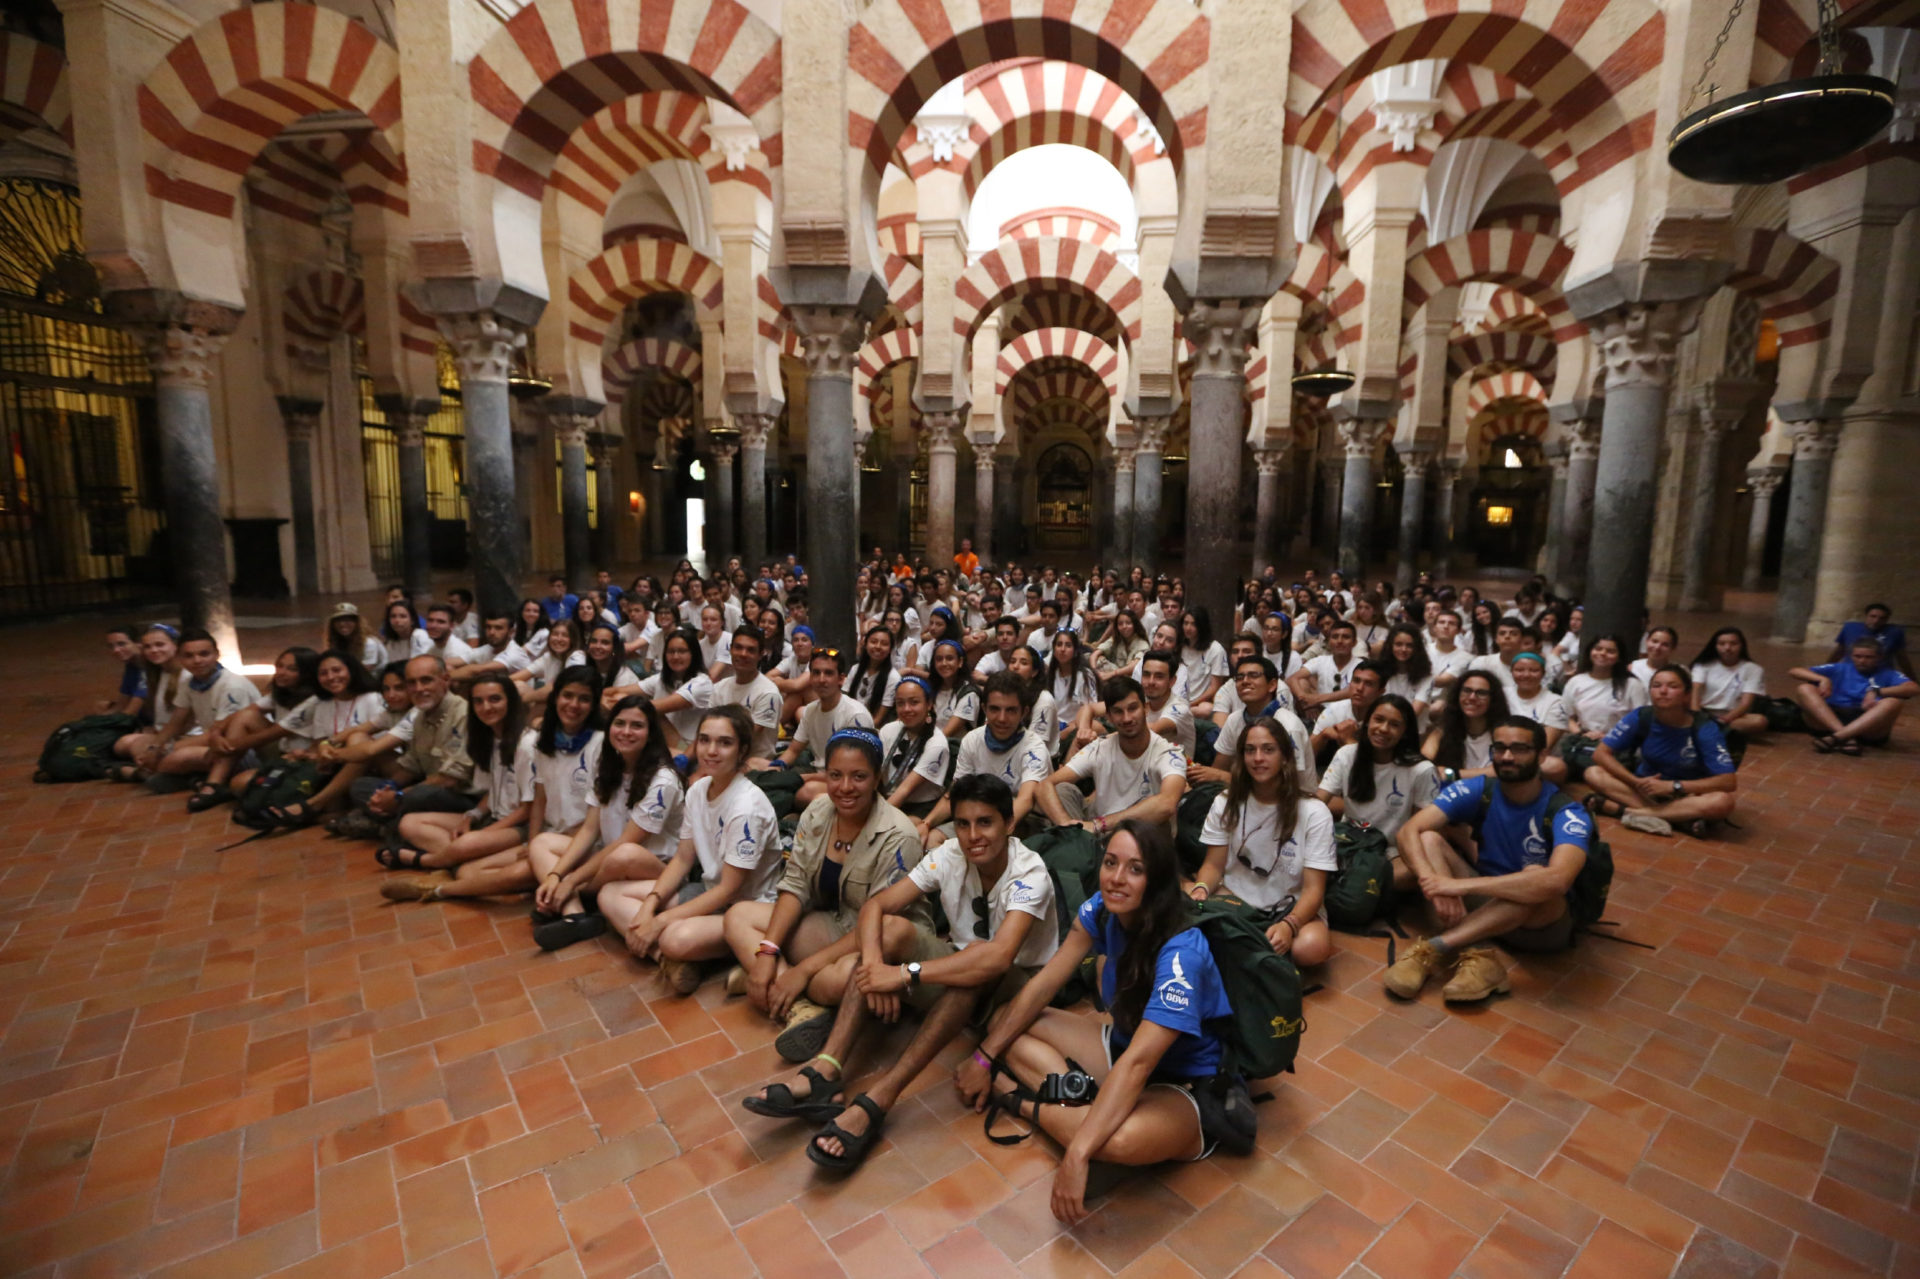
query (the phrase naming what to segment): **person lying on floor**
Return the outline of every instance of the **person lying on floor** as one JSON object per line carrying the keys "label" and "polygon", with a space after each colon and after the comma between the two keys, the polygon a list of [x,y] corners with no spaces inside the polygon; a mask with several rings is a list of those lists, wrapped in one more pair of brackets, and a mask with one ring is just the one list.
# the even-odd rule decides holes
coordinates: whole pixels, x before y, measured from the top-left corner
{"label": "person lying on floor", "polygon": [[[1206,937],[1193,923],[1172,838],[1160,823],[1129,819],[1119,822],[1102,851],[1098,891],[1083,906],[1050,961],[1019,993],[956,1074],[957,1091],[978,1112],[992,1104],[1036,1125],[1065,1148],[1050,1194],[1054,1217],[1071,1226],[1083,1221],[1090,1163],[1141,1165],[1205,1158],[1218,1145],[1241,1155],[1253,1149],[1255,1115],[1245,1079],[1221,1073],[1225,1045],[1206,1025],[1232,1011]],[[1100,988],[1106,1019],[1048,1007],[1089,955],[1101,955]]]}
{"label": "person lying on floor", "polygon": [[[742,1101],[753,1114],[824,1124],[808,1146],[809,1158],[832,1171],[849,1171],[865,1160],[905,1087],[969,1024],[986,1028],[1057,949],[1061,930],[1050,876],[1042,859],[1013,837],[1014,792],[1003,780],[975,773],[956,782],[950,795],[956,837],[924,857],[905,878],[867,899],[858,915],[859,960],[853,976],[856,989],[842,999],[824,1046],[798,1072]],[[849,1103],[843,1086],[854,1052],[874,1023],[898,1021],[907,999],[933,997],[921,1026],[901,1053]],[[909,942],[913,927],[902,914],[936,893],[951,924],[951,953],[902,964],[887,961],[887,934],[893,931],[896,951]]]}

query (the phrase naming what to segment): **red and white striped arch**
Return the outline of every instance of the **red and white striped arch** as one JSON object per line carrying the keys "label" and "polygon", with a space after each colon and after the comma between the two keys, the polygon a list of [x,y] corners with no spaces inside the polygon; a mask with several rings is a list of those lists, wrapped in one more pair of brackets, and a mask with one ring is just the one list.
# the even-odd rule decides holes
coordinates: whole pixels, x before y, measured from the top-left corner
{"label": "red and white striped arch", "polygon": [[1006,396],[1011,381],[1025,368],[1042,360],[1064,360],[1079,364],[1100,380],[1110,398],[1119,399],[1124,391],[1120,378],[1120,361],[1118,351],[1092,333],[1079,330],[1047,328],[1024,333],[1002,349],[996,365],[995,383],[997,395]]}
{"label": "red and white striped arch", "polygon": [[1522,329],[1491,329],[1452,339],[1448,348],[1449,377],[1458,377],[1485,368],[1522,370],[1533,374],[1544,383],[1551,379],[1557,356],[1557,344],[1544,334]]}
{"label": "red and white striped arch", "polygon": [[603,108],[635,95],[662,92],[720,98],[753,120],[769,164],[778,166],[781,68],[778,33],[734,0],[647,0],[643,5],[612,0],[534,0],[494,33],[467,66],[473,103],[473,161],[475,169],[536,202],[570,136]]}
{"label": "red and white striped arch", "polygon": [[1054,287],[1099,299],[1113,311],[1129,343],[1139,341],[1142,291],[1139,279],[1108,251],[1077,241],[1052,237],[1002,242],[967,269],[956,284],[955,333],[970,342],[983,317],[1002,302]]}
{"label": "red and white striped arch", "polygon": [[577,269],[569,282],[568,298],[574,312],[569,327],[570,337],[590,345],[597,353],[627,305],[638,298],[660,293],[685,293],[692,297],[699,318],[718,318],[722,297],[721,267],[682,243],[641,239],[618,244]]}
{"label": "red and white striped arch", "polygon": [[873,0],[849,32],[851,75],[848,88],[851,145],[865,154],[864,188],[869,199],[876,195],[880,178],[918,111],[939,87],[993,61],[1023,58],[1053,59],[1095,68],[1136,101],[1160,133],[1176,166],[1185,146],[1203,142],[1206,104],[1205,68],[1211,24],[1188,0],[1011,0],[986,7],[969,0]]}
{"label": "red and white striped arch", "polygon": [[230,217],[245,173],[263,148],[293,121],[322,111],[357,111],[385,133],[393,154],[398,154],[401,110],[399,59],[394,49],[365,27],[331,9],[300,3],[269,3],[235,9],[203,25],[166,55],[137,92],[140,119],[151,144],[145,177],[149,194],[166,204],[221,219]]}
{"label": "red and white striped arch", "polygon": [[555,189],[602,216],[625,179],[657,162],[677,159],[697,163],[706,146],[707,109],[704,98],[684,92],[653,92],[620,99],[594,113],[567,138],[556,159],[549,180]]}
{"label": "red and white striped arch", "polygon": [[[1332,319],[1344,326],[1350,316],[1356,321],[1365,300],[1365,284],[1351,273],[1345,262],[1328,251],[1324,244],[1315,239],[1299,245],[1299,254],[1293,270],[1281,287],[1308,307],[1331,315]],[[1331,284],[1331,302],[1327,299]]]}
{"label": "red and white striped arch", "polygon": [[72,124],[65,56],[61,50],[17,33],[0,32],[0,142],[29,128],[42,127],[72,142]]}
{"label": "red and white striped arch", "polygon": [[920,235],[916,218],[910,212],[883,218],[877,225],[877,238],[884,254],[904,259],[916,259],[921,256]]}
{"label": "red and white striped arch", "polygon": [[1762,305],[1762,318],[1774,321],[1782,348],[1823,339],[1829,333],[1840,282],[1839,263],[1783,230],[1740,229],[1733,232],[1735,268],[1726,285],[1755,298]]}
{"label": "red and white striped arch", "polygon": [[881,272],[886,282],[889,304],[899,315],[903,322],[916,328],[921,324],[924,298],[924,280],[921,268],[905,258],[890,254],[881,261]]}
{"label": "red and white striped arch", "polygon": [[288,354],[295,355],[324,347],[340,334],[361,335],[365,330],[364,288],[361,280],[329,266],[305,272],[289,283],[283,294],[283,323]]}
{"label": "red and white striped arch", "polygon": [[1118,245],[1121,237],[1118,223],[1097,213],[1083,209],[1047,208],[1018,215],[1001,226],[998,239],[1027,239],[1051,237],[1079,240],[1112,250]]}
{"label": "red and white striped arch", "polygon": [[1109,345],[1117,347],[1124,339],[1120,320],[1111,307],[1098,298],[1076,292],[1051,291],[1028,294],[1017,302],[1011,316],[1010,327],[1004,332],[1008,338],[1018,337],[1037,330],[1052,328],[1084,331],[1092,334]]}
{"label": "red and white striped arch", "polygon": [[863,346],[857,359],[854,374],[855,395],[873,395],[875,386],[882,381],[882,374],[895,365],[903,362],[917,361],[920,356],[920,342],[917,330],[910,328],[896,328],[877,336]]}
{"label": "red and white striped arch", "polygon": [[1403,323],[1441,290],[1477,280],[1491,281],[1510,287],[1536,303],[1551,321],[1556,343],[1585,332],[1583,327],[1569,312],[1560,285],[1574,252],[1555,237],[1502,229],[1476,230],[1429,248],[1409,261],[1403,295]]}
{"label": "red and white striped arch", "polygon": [[252,207],[302,222],[317,218],[343,193],[352,203],[357,214],[390,214],[404,218],[409,212],[404,164],[379,134],[334,135],[275,140],[262,149],[245,176]]}
{"label": "red and white striped arch", "polygon": [[1026,61],[970,84],[966,97],[967,109],[976,122],[967,149],[956,152],[956,161],[964,162],[963,185],[970,199],[989,172],[1004,159],[1028,147],[1053,143],[1084,147],[1107,159],[1137,191],[1142,170],[1165,159],[1164,148],[1144,125],[1133,101],[1120,86],[1092,69],[1062,61]]}
{"label": "red and white striped arch", "polygon": [[1079,362],[1062,357],[1047,357],[1026,366],[1011,382],[1003,399],[1016,416],[1029,415],[1042,405],[1057,400],[1065,400],[1086,408],[1090,413],[1104,418],[1111,397],[1103,381]]}
{"label": "red and white striped arch", "polygon": [[1539,379],[1522,370],[1507,370],[1482,379],[1471,384],[1467,398],[1467,409],[1470,416],[1486,411],[1499,402],[1514,399],[1535,401],[1544,407],[1548,394]]}
{"label": "red and white striped arch", "polygon": [[1302,119],[1326,95],[1386,67],[1421,58],[1478,63],[1524,84],[1567,128],[1576,159],[1568,190],[1627,160],[1651,144],[1664,39],[1664,16],[1652,0],[1612,0],[1604,5],[1567,5],[1555,0],[1518,0],[1493,12],[1465,12],[1460,0],[1307,0],[1294,13],[1289,104]]}
{"label": "red and white striped arch", "polygon": [[699,385],[703,360],[699,350],[676,341],[658,338],[640,338],[628,341],[605,355],[602,362],[603,386],[607,404],[616,405],[624,401],[627,391],[636,377],[645,369],[652,368],[663,370],[693,385]]}
{"label": "red and white striped arch", "polygon": [[400,345],[404,350],[417,354],[437,358],[442,341],[438,326],[433,317],[412,302],[405,292],[401,292],[396,300],[400,324]]}

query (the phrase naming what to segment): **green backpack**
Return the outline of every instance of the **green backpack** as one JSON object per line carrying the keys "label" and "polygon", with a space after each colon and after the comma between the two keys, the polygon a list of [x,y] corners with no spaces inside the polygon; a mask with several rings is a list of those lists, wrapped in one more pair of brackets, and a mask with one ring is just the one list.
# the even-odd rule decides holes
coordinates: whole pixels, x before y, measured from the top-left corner
{"label": "green backpack", "polygon": [[[1567,893],[1568,909],[1576,930],[1589,929],[1602,922],[1609,897],[1614,868],[1610,847],[1599,835],[1597,823],[1589,819],[1592,828],[1585,863]],[[1567,807],[1584,807],[1563,790],[1556,790],[1550,800],[1543,822],[1550,829],[1554,816]],[[1488,783],[1481,791],[1479,810],[1475,826],[1476,842],[1491,806],[1491,794],[1495,781],[1487,779]]]}
{"label": "green backpack", "polygon": [[1329,879],[1323,902],[1331,927],[1347,931],[1365,932],[1379,913],[1391,884],[1391,844],[1383,832],[1365,823],[1342,819],[1333,828],[1338,869]]}
{"label": "green backpack", "polygon": [[805,779],[802,770],[796,767],[748,773],[749,780],[762,791],[772,806],[777,819],[784,819],[795,813],[797,806],[797,792],[804,785]]}
{"label": "green backpack", "polygon": [[267,827],[270,822],[266,811],[311,799],[324,785],[318,769],[311,762],[280,759],[258,770],[238,796],[233,819],[236,824],[257,828]]}
{"label": "green backpack", "polygon": [[1263,927],[1245,907],[1229,900],[1194,903],[1194,922],[1207,940],[1233,1012],[1229,1016],[1212,1020],[1205,1027],[1226,1045],[1220,1073],[1261,1079],[1292,1071],[1304,1025],[1302,984],[1298,970],[1290,959],[1274,952]]}
{"label": "green backpack", "polygon": [[[1097,891],[1101,852],[1095,836],[1080,825],[1049,828],[1020,841],[1031,851],[1039,855],[1047,867],[1052,884],[1059,927],[1059,939],[1063,940],[1079,915],[1081,906]],[[1089,956],[1074,979],[1070,980],[1053,1001],[1055,1007],[1069,1007],[1095,994],[1098,989],[1093,958]]]}
{"label": "green backpack", "polygon": [[134,717],[123,714],[95,714],[64,724],[50,735],[44,746],[33,779],[42,783],[64,783],[103,779],[110,774],[116,761],[113,752],[115,742],[140,727]]}
{"label": "green backpack", "polygon": [[1225,787],[1216,783],[1203,783],[1191,787],[1181,799],[1176,811],[1176,848],[1183,876],[1195,877],[1205,862],[1206,850],[1202,840],[1206,819],[1216,797],[1225,791]]}

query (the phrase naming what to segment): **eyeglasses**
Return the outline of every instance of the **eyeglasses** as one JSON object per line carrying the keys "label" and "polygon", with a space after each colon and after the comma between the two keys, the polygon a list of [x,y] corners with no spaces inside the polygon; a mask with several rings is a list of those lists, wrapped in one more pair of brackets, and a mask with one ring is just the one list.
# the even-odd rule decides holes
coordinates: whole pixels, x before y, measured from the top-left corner
{"label": "eyeglasses", "polygon": [[988,926],[989,907],[987,897],[983,894],[974,898],[971,904],[974,914],[973,931],[975,939],[984,940],[989,937]]}
{"label": "eyeglasses", "polygon": [[1477,688],[1462,688],[1458,691],[1461,698],[1474,697],[1484,699],[1490,698],[1491,694],[1489,690]]}
{"label": "eyeglasses", "polygon": [[1489,749],[1491,756],[1508,755],[1531,755],[1537,753],[1536,747],[1531,744],[1514,744],[1492,743]]}

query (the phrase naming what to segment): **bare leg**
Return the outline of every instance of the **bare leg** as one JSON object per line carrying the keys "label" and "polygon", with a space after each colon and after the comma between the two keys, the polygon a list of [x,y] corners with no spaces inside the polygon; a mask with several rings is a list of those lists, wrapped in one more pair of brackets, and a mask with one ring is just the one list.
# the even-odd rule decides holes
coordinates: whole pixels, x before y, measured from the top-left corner
{"label": "bare leg", "polygon": [[1569,774],[1567,763],[1556,755],[1547,755],[1541,759],[1540,767],[1542,776],[1548,781],[1556,785],[1562,785],[1567,781]]}
{"label": "bare leg", "polygon": [[1768,722],[1765,716],[1758,713],[1750,712],[1737,718],[1727,727],[1750,738],[1764,734],[1768,728]]}
{"label": "bare leg", "polygon": [[[724,917],[724,937],[738,964],[751,969],[759,942],[765,938],[774,908],[772,903],[746,902],[731,906]],[[812,912],[802,918],[787,946],[788,956],[802,960],[832,943],[832,931],[823,912]],[[783,973],[788,965],[786,959],[776,960],[775,980]],[[757,1002],[755,1006],[765,1011],[765,1007]]]}
{"label": "bare leg", "polygon": [[449,843],[440,853],[422,856],[422,866],[438,869],[451,868],[499,853],[524,847],[516,827],[494,826],[476,831],[470,831]]}
{"label": "bare leg", "polygon": [[362,776],[368,766],[364,760],[340,764],[324,787],[305,803],[306,810],[312,812],[326,812],[345,805],[352,782]]}
{"label": "bare leg", "polygon": [[1297,966],[1314,966],[1325,962],[1332,952],[1331,932],[1327,924],[1315,918],[1300,929],[1290,949],[1290,956]]}
{"label": "bare leg", "polygon": [[1643,808],[1645,803],[1644,797],[1638,791],[1598,765],[1593,765],[1585,770],[1584,779],[1587,785],[1608,799],[1629,810]]}
{"label": "bare leg", "polygon": [[1816,685],[1809,683],[1797,683],[1792,693],[1792,698],[1800,707],[1804,716],[1824,734],[1836,734],[1844,728],[1838,717],[1820,694]]}
{"label": "bare leg", "polygon": [[438,894],[442,899],[513,895],[532,891],[537,883],[524,853],[524,846],[517,847],[460,865],[454,872],[455,878],[450,882],[439,885]]}
{"label": "bare leg", "polygon": [[[985,991],[980,988],[948,988],[928,1011],[922,1024],[896,1061],[861,1091],[884,1112],[893,1109],[903,1091],[966,1026]],[[852,1046],[852,1039],[869,1015],[865,998],[856,996],[843,1001],[825,1052],[844,1063]],[[844,1131],[856,1137],[865,1131],[870,1121],[866,1110],[848,1105],[833,1122]],[[836,1136],[815,1137],[816,1144],[828,1154],[843,1155],[844,1147]],[[844,1025],[852,1027],[846,1043],[835,1047]]]}
{"label": "bare leg", "polygon": [[432,863],[427,860],[428,856],[444,852],[451,843],[464,818],[464,814],[440,812],[409,813],[400,819],[398,833],[405,846],[418,850],[422,854],[421,865],[438,867],[438,863]]}
{"label": "bare leg", "polygon": [[1858,740],[1864,742],[1880,742],[1889,737],[1905,702],[1896,698],[1881,698],[1851,722],[1831,734],[1839,740]]}
{"label": "bare leg", "polygon": [[684,961],[703,961],[723,958],[729,955],[724,929],[724,915],[717,914],[698,918],[675,921],[662,932],[659,943],[660,954],[664,959]]}
{"label": "bare leg", "polygon": [[598,907],[608,924],[632,948],[631,930],[640,910],[641,905],[654,889],[654,879],[612,881],[600,886],[596,898]]}
{"label": "bare leg", "polygon": [[[1192,1101],[1171,1089],[1149,1086],[1140,1096],[1133,1110],[1093,1158],[1103,1162],[1135,1166],[1198,1157],[1204,1145]],[[1007,1064],[1027,1087],[1036,1089],[1047,1074],[1066,1072],[1070,1056],[1099,1080],[1108,1074],[1100,1022],[1049,1009],[1008,1049]],[[1092,1109],[1085,1106],[1046,1105],[1038,1107],[1038,1124],[1061,1145],[1068,1145]],[[1001,1091],[1009,1088],[1005,1080],[995,1080]]]}
{"label": "bare leg", "polygon": [[[844,998],[859,956],[852,953],[821,970],[808,985],[807,996],[819,1005],[832,1006],[839,1004]],[[882,923],[883,960],[892,963],[903,962],[912,952],[916,944],[916,930],[911,922],[899,916],[887,916]]]}
{"label": "bare leg", "polygon": [[613,882],[640,880],[654,880],[664,873],[665,865],[655,854],[641,845],[628,843],[615,846],[605,854],[594,874],[592,885],[596,890]]}

